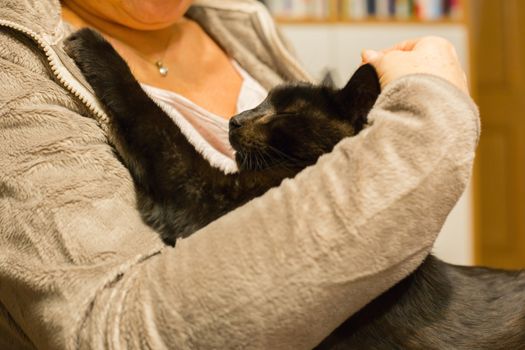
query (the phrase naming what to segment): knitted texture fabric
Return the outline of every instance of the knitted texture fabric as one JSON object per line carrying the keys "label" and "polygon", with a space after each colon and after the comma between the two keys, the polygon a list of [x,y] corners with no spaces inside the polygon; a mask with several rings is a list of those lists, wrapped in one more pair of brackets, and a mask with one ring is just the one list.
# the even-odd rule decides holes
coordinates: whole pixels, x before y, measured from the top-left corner
{"label": "knitted texture fabric", "polygon": [[[311,349],[346,318],[415,269],[428,253],[444,221],[468,182],[479,133],[478,112],[470,98],[448,83],[434,76],[412,75],[391,83],[382,93],[369,116],[370,126],[356,137],[345,139],[330,153],[295,177],[216,221],[171,248],[164,246],[156,233],[143,223],[136,207],[134,185],[126,168],[120,163],[107,138],[104,114],[99,112],[73,63],[60,51],[60,42],[69,31],[60,20],[58,0],[0,0],[0,269],[0,349],[139,349],[144,348],[205,349]],[[198,1],[189,13],[253,76],[267,88],[283,81],[309,79],[294,63],[261,5],[248,0],[212,1]]]}

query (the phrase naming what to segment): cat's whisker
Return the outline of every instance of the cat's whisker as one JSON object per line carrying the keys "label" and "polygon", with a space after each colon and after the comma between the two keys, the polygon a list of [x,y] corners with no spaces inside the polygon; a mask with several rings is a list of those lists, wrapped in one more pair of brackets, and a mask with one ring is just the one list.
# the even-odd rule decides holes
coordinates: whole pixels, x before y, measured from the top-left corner
{"label": "cat's whisker", "polygon": [[[298,162],[296,160],[284,153],[275,149],[271,149],[267,147],[255,147],[253,155],[257,162],[258,169],[270,169],[281,168],[292,172],[295,170],[294,167]],[[276,152],[281,157],[274,157]]]}
{"label": "cat's whisker", "polygon": [[259,165],[261,168],[265,168],[269,166],[270,165],[268,161],[266,153],[261,149],[262,150],[258,150],[258,153]]}
{"label": "cat's whisker", "polygon": [[270,151],[276,155],[281,158],[283,158],[283,164],[285,160],[289,161],[290,165],[296,167],[303,167],[306,162],[303,160],[293,157],[287,153],[283,152],[276,148],[269,145],[268,150]]}

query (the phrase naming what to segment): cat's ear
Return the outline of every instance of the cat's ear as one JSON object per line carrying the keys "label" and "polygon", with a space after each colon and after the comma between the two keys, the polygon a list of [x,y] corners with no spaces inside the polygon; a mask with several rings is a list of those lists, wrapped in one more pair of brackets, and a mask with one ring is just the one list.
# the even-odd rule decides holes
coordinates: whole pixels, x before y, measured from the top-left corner
{"label": "cat's ear", "polygon": [[369,64],[364,64],[357,69],[348,82],[345,87],[340,90],[337,94],[337,99],[339,104],[343,110],[343,114],[349,118],[358,132],[362,127],[366,122],[366,117],[368,113],[373,106],[377,98],[381,91],[379,79],[377,74],[373,66]]}
{"label": "cat's ear", "polygon": [[321,85],[326,87],[333,88],[335,89],[336,87],[333,76],[333,72],[330,70],[326,70],[321,81]]}

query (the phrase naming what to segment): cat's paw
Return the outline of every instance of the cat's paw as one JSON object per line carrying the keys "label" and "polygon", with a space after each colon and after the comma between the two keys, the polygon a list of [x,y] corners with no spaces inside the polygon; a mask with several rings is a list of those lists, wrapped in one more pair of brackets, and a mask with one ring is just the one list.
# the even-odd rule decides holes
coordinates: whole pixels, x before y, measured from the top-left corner
{"label": "cat's paw", "polygon": [[88,81],[92,85],[96,84],[103,81],[111,81],[116,72],[128,72],[129,69],[124,61],[118,54],[108,41],[101,35],[97,32],[88,28],[84,28],[74,33],[64,40],[64,51],[73,59]]}
{"label": "cat's paw", "polygon": [[84,67],[86,62],[88,62],[99,59],[99,54],[106,51],[113,49],[109,43],[97,32],[89,28],[84,28],[72,34],[64,40],[64,50],[77,64],[81,69]]}

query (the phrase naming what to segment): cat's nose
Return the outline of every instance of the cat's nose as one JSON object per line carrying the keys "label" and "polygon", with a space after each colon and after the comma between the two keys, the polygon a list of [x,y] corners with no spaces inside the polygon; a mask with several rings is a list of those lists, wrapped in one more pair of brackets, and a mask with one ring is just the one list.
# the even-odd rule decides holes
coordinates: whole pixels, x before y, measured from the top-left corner
{"label": "cat's nose", "polygon": [[229,129],[231,130],[240,128],[242,125],[242,124],[239,118],[235,117],[232,117],[229,122]]}

